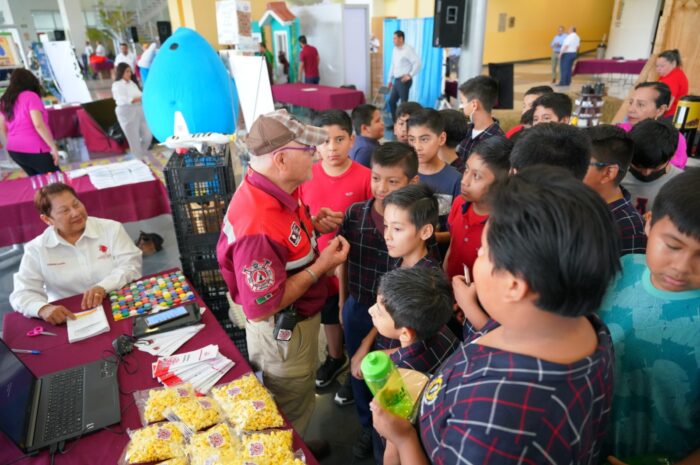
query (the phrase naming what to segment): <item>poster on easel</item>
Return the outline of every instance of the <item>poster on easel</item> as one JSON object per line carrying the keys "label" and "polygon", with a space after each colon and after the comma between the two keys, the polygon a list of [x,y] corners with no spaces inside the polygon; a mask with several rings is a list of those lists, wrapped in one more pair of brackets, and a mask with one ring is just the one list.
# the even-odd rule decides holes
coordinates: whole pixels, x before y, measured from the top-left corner
{"label": "poster on easel", "polygon": [[86,103],[92,101],[87,85],[83,77],[82,72],[70,42],[66,41],[52,41],[43,44],[44,48],[53,76],[61,94],[63,103]]}
{"label": "poster on easel", "polygon": [[274,111],[274,105],[271,88],[264,57],[258,56],[244,56],[239,54],[240,52],[225,50],[220,53],[230,73],[234,77],[245,124],[248,132],[258,116]]}
{"label": "poster on easel", "polygon": [[20,57],[11,34],[9,33],[0,33],[0,69],[12,69],[24,66],[20,61]]}

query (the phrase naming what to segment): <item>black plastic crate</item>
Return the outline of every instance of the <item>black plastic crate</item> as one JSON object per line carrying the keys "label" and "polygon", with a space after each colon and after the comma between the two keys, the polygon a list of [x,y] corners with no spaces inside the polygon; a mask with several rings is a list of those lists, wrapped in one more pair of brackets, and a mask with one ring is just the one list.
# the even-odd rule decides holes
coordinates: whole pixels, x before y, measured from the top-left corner
{"label": "black plastic crate", "polygon": [[215,249],[209,251],[201,250],[197,252],[181,254],[181,260],[183,272],[205,301],[208,304],[210,299],[221,299],[225,300],[227,290],[227,286],[220,271]]}
{"label": "black plastic crate", "polygon": [[185,201],[171,202],[171,206],[176,234],[181,254],[198,248],[215,246],[219,238],[223,222],[232,194],[223,196],[211,196],[206,199],[192,199]]}
{"label": "black plastic crate", "polygon": [[236,346],[246,360],[250,359],[249,358],[246,339],[246,331],[237,327],[228,319],[220,321],[221,326]]}
{"label": "black plastic crate", "polygon": [[205,303],[217,320],[221,321],[230,320],[229,315],[229,310],[230,306],[228,300],[225,296],[223,297],[211,297],[207,299],[203,297]]}
{"label": "black plastic crate", "polygon": [[209,152],[202,154],[193,149],[182,155],[173,154],[164,169],[166,184],[171,201],[181,201],[196,197],[215,195],[223,196],[228,194],[232,194],[235,190],[235,182],[229,147],[227,145],[225,149],[219,153]]}

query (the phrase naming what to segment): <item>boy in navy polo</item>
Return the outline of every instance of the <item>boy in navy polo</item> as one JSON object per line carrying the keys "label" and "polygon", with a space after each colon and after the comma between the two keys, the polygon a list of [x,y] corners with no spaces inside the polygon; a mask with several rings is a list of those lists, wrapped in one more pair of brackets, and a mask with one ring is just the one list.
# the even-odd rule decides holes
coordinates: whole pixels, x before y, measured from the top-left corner
{"label": "boy in navy polo", "polygon": [[454,199],[459,196],[461,175],[457,170],[443,161],[438,155],[440,148],[445,144],[446,138],[443,120],[438,111],[431,109],[423,109],[414,113],[408,120],[408,134],[409,144],[415,148],[419,160],[418,173],[420,181],[431,187],[439,196],[439,221],[436,236],[437,241],[441,246],[441,253],[446,252],[449,241],[449,233],[447,225],[447,219]]}
{"label": "boy in navy polo", "polygon": [[383,138],[384,134],[384,123],[379,109],[373,105],[369,104],[360,104],[352,110],[351,116],[353,127],[355,131],[355,140],[349,154],[351,159],[369,168],[372,155],[379,145],[379,140]]}
{"label": "boy in navy polo", "polygon": [[[451,316],[454,303],[451,286],[442,272],[436,267],[422,268],[414,267],[396,269],[384,275],[380,281],[377,303],[369,310],[375,328],[383,338],[400,341],[400,346],[386,351],[390,356],[397,368],[411,369],[431,376],[447,357],[452,354],[460,343],[446,325]],[[375,431],[373,439],[375,462],[382,463],[384,443]],[[381,350],[382,347],[375,345],[372,350]]]}
{"label": "boy in navy polo", "polygon": [[604,200],[560,167],[532,166],[499,181],[492,188],[491,216],[483,235],[481,251],[474,267],[474,284],[468,287],[470,304],[462,307],[469,322],[475,312],[488,315],[485,325],[465,325],[465,342],[442,364],[426,388],[422,400],[418,430],[372,401],[373,423],[378,433],[387,439],[387,456],[399,457],[401,463],[466,464],[580,464],[601,462],[600,449],[606,431],[612,401],[614,356],[610,332],[596,314],[611,283],[620,268],[618,245],[613,221]]}
{"label": "boy in navy polo", "polygon": [[622,128],[616,126],[603,124],[591,127],[586,130],[591,140],[593,148],[590,165],[583,182],[596,191],[607,203],[617,223],[621,242],[621,255],[645,253],[647,240],[644,230],[644,222],[641,215],[632,205],[630,193],[620,185],[628,170],[631,161],[634,148],[632,140]]}
{"label": "boy in navy polo", "polygon": [[[345,302],[342,312],[343,329],[348,356],[352,357],[363,339],[369,332],[373,326],[368,310],[376,301],[376,288],[380,277],[394,267],[394,260],[389,255],[384,238],[384,199],[392,192],[417,181],[418,160],[413,148],[405,144],[397,142],[387,142],[378,148],[372,155],[372,163],[371,186],[373,198],[350,206],[338,233],[349,240],[350,250],[346,264],[339,272],[340,296]],[[359,417],[363,430],[359,439],[353,448],[354,455],[360,459],[370,455],[372,450],[371,431],[371,417],[368,406],[371,395],[363,381],[349,375],[350,385],[344,386],[337,392],[334,401],[340,405],[347,405],[355,399]]]}

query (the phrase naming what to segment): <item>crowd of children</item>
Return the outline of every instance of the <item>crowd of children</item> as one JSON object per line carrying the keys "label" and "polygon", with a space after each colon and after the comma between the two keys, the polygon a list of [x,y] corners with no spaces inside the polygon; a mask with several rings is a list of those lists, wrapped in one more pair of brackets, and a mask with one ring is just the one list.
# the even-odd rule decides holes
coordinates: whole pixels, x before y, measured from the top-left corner
{"label": "crowd of children", "polygon": [[[657,104],[657,114],[634,120],[630,126],[602,125],[584,130],[568,125],[572,99],[543,85],[526,92],[521,124],[506,136],[491,113],[498,93],[494,79],[479,75],[459,87],[463,111],[425,109],[413,101],[400,104],[393,129],[396,141],[380,143],[384,133],[381,110],[371,105],[360,105],[349,116],[341,111],[321,112],[314,122],[328,131],[328,140],[318,148],[321,159],[313,168],[313,179],[301,187],[301,197],[313,214],[325,206],[346,216],[337,231],[350,245],[347,261],[337,269],[322,316],[329,353],[316,375],[317,387],[328,386],[349,365],[351,374],[334,398],[339,405],[354,403],[363,430],[352,452],[359,458],[373,455],[376,463],[396,464],[519,463],[618,463],[644,456],[697,463],[700,446],[700,195],[700,170],[672,165],[678,147],[679,131],[659,118],[668,103]],[[385,350],[396,365],[432,376],[422,396],[416,425],[383,409],[372,397],[362,378],[361,361],[371,350]],[[638,99],[653,91],[666,95],[657,86],[640,85]],[[322,249],[332,234],[319,240]]]}

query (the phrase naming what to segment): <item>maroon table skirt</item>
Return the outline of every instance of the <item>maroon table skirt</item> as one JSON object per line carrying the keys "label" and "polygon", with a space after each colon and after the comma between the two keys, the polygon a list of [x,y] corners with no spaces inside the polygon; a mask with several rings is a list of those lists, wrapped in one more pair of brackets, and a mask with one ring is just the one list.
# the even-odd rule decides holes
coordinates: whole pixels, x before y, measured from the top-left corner
{"label": "maroon table skirt", "polygon": [[599,59],[589,59],[585,60],[578,60],[575,65],[571,75],[584,74],[609,74],[613,73],[622,74],[640,74],[646,63],[646,60],[621,60]]}
{"label": "maroon table skirt", "polygon": [[[38,319],[28,318],[16,312],[6,314],[3,321],[3,340],[12,348],[29,348],[42,350],[40,355],[17,354],[36,376],[40,376],[96,360],[105,355],[111,347],[112,341],[121,334],[131,334],[132,318],[114,322],[106,299],[103,305],[111,328],[109,332],[72,344],[68,343],[66,325],[54,327]],[[151,377],[150,368],[156,357],[135,348],[126,358],[128,365],[120,364],[118,371],[122,417],[121,424],[112,426],[113,432],[103,430],[69,442],[64,447],[70,451],[63,455],[56,453],[55,464],[115,464],[128,442],[127,429],[135,429],[141,426],[133,396],[134,391],[156,387],[160,384]],[[218,323],[210,311],[206,311],[202,317],[205,327],[176,352],[181,353],[199,349],[209,344],[217,344],[221,353],[235,362],[235,366],[218,382],[228,382],[252,371],[250,366]],[[0,464],[7,463],[22,456],[22,452],[0,431]],[[294,436],[294,449],[303,448],[308,465],[318,464],[295,431]],[[22,464],[49,464],[49,453],[45,450],[34,457],[21,461]],[[29,337],[25,333],[38,325],[58,335],[55,337],[47,336]],[[81,295],[58,301],[73,311],[79,311]],[[197,295],[200,307],[205,305]]]}
{"label": "maroon table skirt", "polygon": [[[88,175],[71,180],[71,184],[84,204],[89,215],[115,220],[123,223],[143,220],[171,212],[167,193],[162,182],[157,178],[151,181],[97,190],[90,180]],[[34,194],[39,187],[37,178],[33,179],[37,188],[32,187],[32,178],[22,178],[14,180],[0,182],[0,247],[29,241],[41,234],[46,228],[33,204]]]}
{"label": "maroon table skirt", "polygon": [[81,108],[79,104],[74,106],[68,106],[60,109],[50,108],[47,109],[49,127],[54,138],[55,139],[74,138],[81,137],[80,128],[78,122],[77,111]]}
{"label": "maroon table skirt", "polygon": [[[273,101],[309,108],[318,111],[333,109],[340,109],[349,110],[361,104],[365,103],[365,97],[363,92],[356,90],[311,84],[294,83],[290,84],[278,84],[272,86]],[[303,90],[305,89],[316,89],[314,90]]]}

